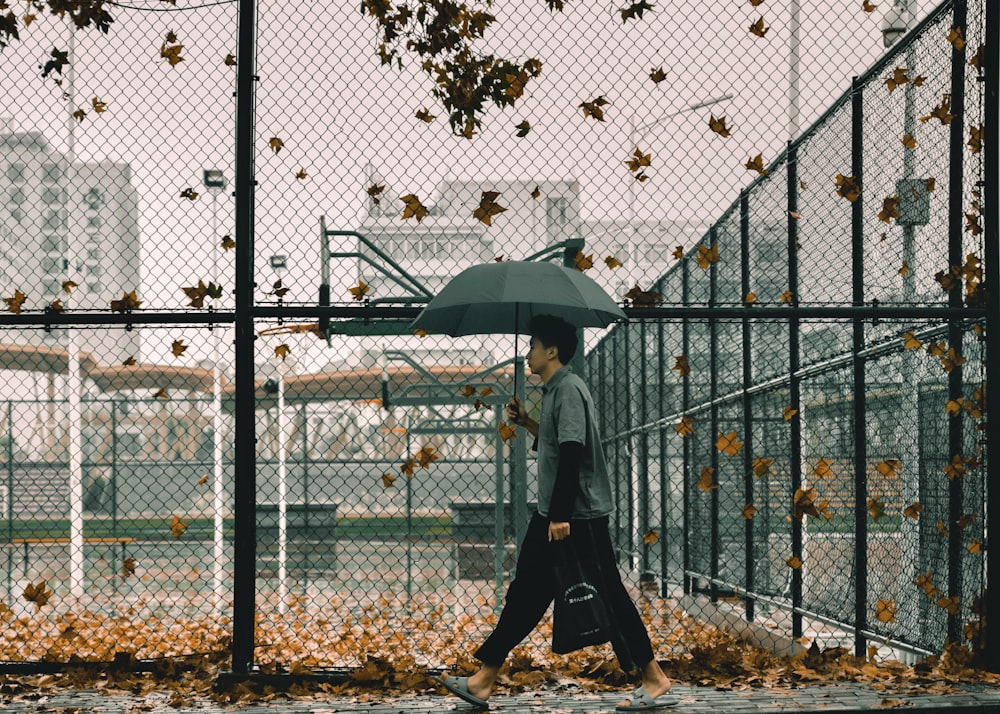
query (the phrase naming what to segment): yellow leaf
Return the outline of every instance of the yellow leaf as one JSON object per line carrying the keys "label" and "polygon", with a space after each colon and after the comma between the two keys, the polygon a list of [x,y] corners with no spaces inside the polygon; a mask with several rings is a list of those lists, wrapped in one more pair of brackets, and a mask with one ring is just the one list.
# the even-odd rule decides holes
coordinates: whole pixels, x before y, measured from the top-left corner
{"label": "yellow leaf", "polygon": [[396,479],[390,472],[387,471],[382,474],[381,478],[384,488],[388,488],[392,487]]}
{"label": "yellow leaf", "polygon": [[417,328],[412,331],[414,335],[422,338],[427,336],[428,333],[424,329],[420,328]]}
{"label": "yellow leaf", "polygon": [[877,522],[886,515],[885,510],[886,504],[882,502],[881,497],[877,497],[868,499],[867,506],[869,513],[875,522]]}
{"label": "yellow leaf", "polygon": [[270,137],[268,143],[269,146],[273,151],[276,154],[283,148],[284,144],[283,139],[276,137]]}
{"label": "yellow leaf", "polygon": [[817,478],[829,478],[834,476],[834,473],[831,467],[833,463],[833,460],[822,458],[818,458],[817,463],[813,469],[813,474],[817,476]]}
{"label": "yellow leaf", "polygon": [[530,194],[532,198],[536,200],[540,197],[541,193],[540,188],[537,184]]}
{"label": "yellow leaf", "polygon": [[295,178],[299,180],[303,180],[308,177],[308,175],[304,168],[300,167],[300,169],[294,174]]}
{"label": "yellow leaf", "polygon": [[209,475],[204,473],[198,481],[198,486],[203,486],[207,484],[209,480]]}
{"label": "yellow leaf", "polygon": [[25,14],[23,17],[23,21],[26,27],[30,27],[31,24],[37,19],[35,14]]}
{"label": "yellow leaf", "polygon": [[901,142],[903,146],[907,148],[912,149],[916,148],[917,143],[912,133],[906,133],[902,138]]}
{"label": "yellow leaf", "polygon": [[945,538],[949,537],[949,532],[943,521],[939,518],[936,524],[936,527],[940,535]]}
{"label": "yellow leaf", "polygon": [[716,263],[720,260],[718,243],[713,243],[711,247],[706,246],[701,244],[697,245],[697,249],[698,253],[696,257],[697,263],[702,270],[708,269],[710,265]]}
{"label": "yellow leaf", "polygon": [[373,184],[366,189],[367,194],[375,205],[380,205],[380,194],[385,190],[385,185]]}
{"label": "yellow leaf", "polygon": [[79,110],[74,111],[72,115],[78,122],[82,123],[86,115],[85,111],[81,109],[77,109]]}
{"label": "yellow leaf", "polygon": [[781,302],[788,304],[792,303],[794,299],[794,293],[789,290],[785,290],[780,296]]}
{"label": "yellow leaf", "polygon": [[632,156],[628,159],[624,161],[629,170],[635,173],[640,171],[642,167],[647,167],[651,166],[651,153],[644,154],[638,147],[636,147]]}
{"label": "yellow leaf", "polygon": [[609,104],[608,100],[602,95],[588,102],[582,102],[578,107],[582,109],[584,117],[589,117],[601,122],[604,121],[603,107]]}
{"label": "yellow leaf", "polygon": [[646,545],[655,545],[658,541],[659,535],[656,531],[650,530],[644,534],[643,539],[643,543]]}
{"label": "yellow leaf", "polygon": [[902,467],[899,459],[887,459],[878,463],[875,468],[879,474],[886,478],[896,478],[901,472]]}
{"label": "yellow leaf", "polygon": [[235,242],[230,235],[225,235],[222,239],[220,243],[220,247],[227,251],[235,248]]}
{"label": "yellow leaf", "polygon": [[693,425],[695,421],[693,417],[688,416],[684,416],[674,427],[677,434],[685,437],[694,433],[694,429]]}
{"label": "yellow leaf", "polygon": [[355,301],[361,301],[370,290],[370,286],[360,279],[357,286],[348,288]]}
{"label": "yellow leaf", "polygon": [[862,0],[862,8],[864,12],[869,13],[873,12],[876,9],[877,5],[869,2],[869,0]]}
{"label": "yellow leaf", "polygon": [[961,455],[955,454],[952,458],[950,463],[943,467],[943,470],[950,480],[964,476],[966,473],[966,461]]}
{"label": "yellow leaf", "polygon": [[752,520],[754,516],[758,511],[758,509],[750,503],[744,505],[742,511],[742,515],[744,519],[748,520]]}
{"label": "yellow leaf", "polygon": [[743,299],[746,304],[754,304],[757,298],[757,294],[752,292],[748,292]]}
{"label": "yellow leaf", "polygon": [[898,87],[909,82],[910,79],[907,73],[907,68],[897,66],[893,71],[893,75],[885,80],[885,83],[890,93]]}
{"label": "yellow leaf", "polygon": [[153,394],[153,398],[168,399],[169,397],[165,390],[161,387]]}
{"label": "yellow leaf", "polygon": [[500,213],[504,212],[508,209],[495,201],[501,193],[493,191],[483,191],[481,197],[479,205],[473,212],[473,217],[487,225],[491,225],[492,218]]}
{"label": "yellow leaf", "polygon": [[765,26],[763,16],[749,26],[749,32],[757,37],[764,38],[770,28]]}
{"label": "yellow leaf", "polygon": [[485,387],[480,390],[479,395],[482,397],[488,397],[494,394],[496,392],[490,387]]}
{"label": "yellow leaf", "polygon": [[945,372],[950,373],[953,369],[962,365],[965,363],[965,358],[959,354],[957,352],[954,347],[949,347],[946,355],[941,357],[940,360]]}
{"label": "yellow leaf", "polygon": [[440,455],[436,453],[434,447],[427,446],[422,448],[414,455],[418,465],[422,468],[427,469],[430,464],[440,458]]}
{"label": "yellow leaf", "polygon": [[437,116],[430,114],[426,108],[422,108],[415,113],[415,118],[416,118],[426,123],[431,123]]}
{"label": "yellow leaf", "polygon": [[688,359],[686,355],[675,356],[675,364],[671,369],[677,372],[679,377],[685,377],[690,375],[690,369]]}
{"label": "yellow leaf", "polygon": [[857,183],[856,176],[845,176],[838,173],[835,180],[835,184],[837,188],[836,194],[846,199],[853,204],[861,195],[861,190]]}
{"label": "yellow leaf", "polygon": [[506,442],[516,437],[516,430],[513,424],[508,424],[505,422],[500,422],[498,426],[498,432],[504,442]]}
{"label": "yellow leaf", "polygon": [[414,469],[417,463],[413,458],[409,458],[405,461],[404,461],[400,468],[400,472],[405,475],[409,478],[412,478],[414,471]]}
{"label": "yellow leaf", "polygon": [[402,215],[402,219],[406,219],[410,217],[415,217],[418,223],[422,221],[422,218],[428,215],[429,211],[420,201],[418,197],[414,194],[407,194],[399,199],[404,203],[404,209]]}
{"label": "yellow leaf", "polygon": [[888,196],[883,199],[883,206],[877,216],[879,220],[890,225],[893,218],[900,218],[899,207],[899,198],[897,194],[892,196]]}
{"label": "yellow leaf", "polygon": [[895,601],[879,599],[876,604],[876,616],[879,621],[885,623],[896,622],[895,615]]}
{"label": "yellow leaf", "polygon": [[290,350],[288,344],[279,344],[274,349],[274,353],[276,357],[280,357],[284,362],[288,355]]}
{"label": "yellow leaf", "polygon": [[172,354],[175,356],[179,356],[183,354],[188,348],[188,346],[183,344],[183,339],[173,340],[171,347]]}
{"label": "yellow leaf", "polygon": [[903,515],[914,520],[919,520],[920,514],[923,513],[924,509],[921,503],[918,501],[906,506],[903,510]]}
{"label": "yellow leaf", "polygon": [[682,259],[684,255],[684,251],[682,247],[677,245],[672,253],[672,257],[677,260]]}
{"label": "yellow leaf", "polygon": [[755,157],[749,158],[745,164],[745,168],[748,170],[755,171],[760,175],[766,175],[770,172],[764,168],[762,154],[758,153]]}
{"label": "yellow leaf", "polygon": [[138,300],[137,295],[135,290],[127,293],[123,292],[121,300],[114,300],[110,301],[111,311],[124,313],[130,310],[138,309],[141,305],[142,301]]}
{"label": "yellow leaf", "polygon": [[577,251],[577,252],[574,258],[574,268],[581,272],[593,267],[593,254],[585,256],[582,251]]}
{"label": "yellow leaf", "polygon": [[790,405],[786,405],[783,410],[783,416],[786,421],[790,421],[799,411]]}
{"label": "yellow leaf", "polygon": [[7,305],[7,310],[13,313],[17,314],[21,313],[22,306],[26,299],[26,295],[18,289],[15,289],[14,297],[8,298],[3,298],[3,300]]}
{"label": "yellow leaf", "polygon": [[714,116],[714,114],[710,114],[709,128],[714,132],[725,138],[730,137],[730,130],[726,125],[726,116],[720,116],[717,120]]}
{"label": "yellow leaf", "polygon": [[47,589],[45,580],[41,580],[37,584],[29,583],[23,592],[22,597],[28,602],[35,604],[36,610],[40,610],[42,606],[46,605],[53,594],[52,591]]}
{"label": "yellow leaf", "polygon": [[737,433],[734,431],[727,434],[719,433],[715,446],[720,451],[730,456],[737,456],[744,443],[738,440]]}
{"label": "yellow leaf", "polygon": [[660,67],[651,69],[649,76],[654,83],[658,84],[666,79],[666,74],[662,66]]}
{"label": "yellow leaf", "polygon": [[182,521],[179,517],[175,515],[172,518],[170,529],[175,538],[180,538],[187,528],[188,524]]}
{"label": "yellow leaf", "polygon": [[131,557],[125,557],[122,562],[122,576],[125,578],[135,574],[137,564],[135,559]]}
{"label": "yellow leaf", "polygon": [[472,396],[476,394],[475,388],[471,385],[468,384],[463,386],[459,393],[461,397],[462,396],[467,398]]}
{"label": "yellow leaf", "polygon": [[[180,55],[184,46],[180,44],[169,46],[164,42],[160,49],[160,56],[166,59],[171,66],[174,66],[186,59]],[[167,42],[176,42],[176,38],[171,32],[168,36]],[[172,37],[174,39],[168,39]]]}
{"label": "yellow leaf", "polygon": [[803,215],[799,213],[794,211],[789,211],[788,213],[791,218],[795,220],[801,220]]}
{"label": "yellow leaf", "polygon": [[91,101],[93,108],[96,113],[102,113],[106,111],[106,103],[102,101],[97,97],[93,97]]}
{"label": "yellow leaf", "polygon": [[956,615],[961,614],[961,609],[959,596],[948,597],[943,595],[941,595],[936,602],[937,606],[945,610],[951,614]]}
{"label": "yellow leaf", "polygon": [[960,51],[964,48],[966,43],[962,36],[962,31],[960,27],[953,27],[949,32],[946,37],[949,43],[951,43],[953,47],[956,51]]}
{"label": "yellow leaf", "polygon": [[49,311],[56,313],[64,313],[66,308],[62,305],[61,300],[57,299],[49,303]]}
{"label": "yellow leaf", "polygon": [[225,66],[237,66],[237,61],[236,56],[230,53],[225,56],[224,62]]}
{"label": "yellow leaf", "polygon": [[786,564],[791,568],[795,570],[801,569],[803,562],[797,555],[793,555],[786,559]]}
{"label": "yellow leaf", "polygon": [[609,269],[614,269],[623,265],[618,259],[612,256],[607,256],[604,261]]}
{"label": "yellow leaf", "polygon": [[714,481],[714,469],[710,467],[702,467],[701,474],[697,487],[707,493],[710,493],[712,489],[716,489],[720,486]]}
{"label": "yellow leaf", "polygon": [[770,468],[775,459],[760,457],[754,459],[752,467],[754,474],[758,477],[762,477],[770,472]]}
{"label": "yellow leaf", "polygon": [[981,542],[977,539],[973,539],[967,546],[967,550],[970,554],[974,555],[978,555],[982,554],[982,546]]}
{"label": "yellow leaf", "polygon": [[954,400],[949,400],[946,402],[945,409],[946,413],[953,416],[957,416],[961,414],[963,407],[964,399],[960,397]]}
{"label": "yellow leaf", "polygon": [[136,364],[137,363],[134,357],[132,356],[128,356],[121,364],[124,366],[132,366]]}
{"label": "yellow leaf", "polygon": [[941,103],[937,105],[926,115],[919,117],[919,121],[923,123],[935,118],[940,121],[942,125],[949,125],[956,115],[950,113],[950,94],[943,94]]}
{"label": "yellow leaf", "polygon": [[901,263],[901,267],[897,270],[898,274],[904,277],[909,273],[911,269],[905,260]]}
{"label": "yellow leaf", "polygon": [[904,333],[902,336],[904,343],[904,349],[911,350],[919,349],[923,344],[919,339],[915,337],[912,330]]}

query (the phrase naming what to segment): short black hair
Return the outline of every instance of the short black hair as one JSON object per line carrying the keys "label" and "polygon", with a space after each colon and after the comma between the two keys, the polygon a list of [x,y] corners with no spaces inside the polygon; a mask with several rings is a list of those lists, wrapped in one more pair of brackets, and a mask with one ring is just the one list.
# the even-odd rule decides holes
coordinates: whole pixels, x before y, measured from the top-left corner
{"label": "short black hair", "polygon": [[579,342],[576,330],[573,326],[561,318],[551,315],[544,314],[535,316],[530,320],[529,331],[531,336],[537,339],[546,347],[556,346],[561,363],[568,364],[576,352]]}

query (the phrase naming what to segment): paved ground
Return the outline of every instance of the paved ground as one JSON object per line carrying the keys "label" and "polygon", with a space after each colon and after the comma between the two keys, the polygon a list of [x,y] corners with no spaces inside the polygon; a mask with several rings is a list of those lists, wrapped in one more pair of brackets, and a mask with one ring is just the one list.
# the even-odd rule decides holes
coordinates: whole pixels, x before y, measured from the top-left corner
{"label": "paved ground", "polygon": [[[958,693],[905,695],[879,692],[857,684],[841,684],[786,690],[719,691],[706,687],[675,685],[673,692],[679,703],[669,711],[680,711],[686,714],[736,714],[766,712],[879,712],[896,708],[918,710],[923,714],[930,712],[1000,712],[1000,690],[968,686]],[[453,697],[421,696],[381,698],[374,694],[358,697],[335,697],[320,695],[313,699],[283,699],[247,704],[221,704],[209,701],[171,702],[169,693],[156,692],[144,698],[121,695],[110,696],[93,690],[63,691],[36,699],[10,702],[0,698],[0,710],[6,714],[41,714],[48,711],[63,714],[107,714],[174,713],[222,714],[226,712],[240,712],[244,714],[328,714],[363,711],[368,714],[418,714],[424,712],[472,712],[476,710]],[[614,692],[589,693],[576,689],[495,697],[491,702],[491,711],[506,714],[528,714],[611,713],[622,695]]]}

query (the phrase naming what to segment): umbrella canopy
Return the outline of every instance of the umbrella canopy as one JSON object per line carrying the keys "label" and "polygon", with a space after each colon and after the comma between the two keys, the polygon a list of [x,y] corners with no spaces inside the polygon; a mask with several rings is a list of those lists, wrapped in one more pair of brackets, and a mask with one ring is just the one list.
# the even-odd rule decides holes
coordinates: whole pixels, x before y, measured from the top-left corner
{"label": "umbrella canopy", "polygon": [[452,336],[479,334],[528,334],[530,321],[537,314],[555,315],[576,327],[604,327],[627,316],[597,283],[580,272],[547,262],[519,261],[506,261],[476,265],[465,270],[448,282],[426,306],[411,325],[411,329],[422,329],[429,333],[442,333]]}

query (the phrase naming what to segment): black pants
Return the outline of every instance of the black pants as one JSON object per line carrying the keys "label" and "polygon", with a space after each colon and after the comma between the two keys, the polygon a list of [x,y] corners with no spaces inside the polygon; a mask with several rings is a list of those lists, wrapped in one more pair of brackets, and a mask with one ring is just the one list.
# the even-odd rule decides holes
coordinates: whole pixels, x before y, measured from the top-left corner
{"label": "black pants", "polygon": [[[519,552],[515,578],[508,587],[504,606],[496,627],[474,656],[483,663],[500,666],[509,654],[537,625],[554,599],[555,590],[548,538],[548,519],[534,512]],[[609,612],[613,633],[611,642],[621,668],[630,671],[643,666],[654,658],[649,637],[635,605],[621,581],[610,538],[607,517],[570,521],[570,539],[588,539],[584,552],[593,552],[601,575],[601,581],[598,586]]]}

